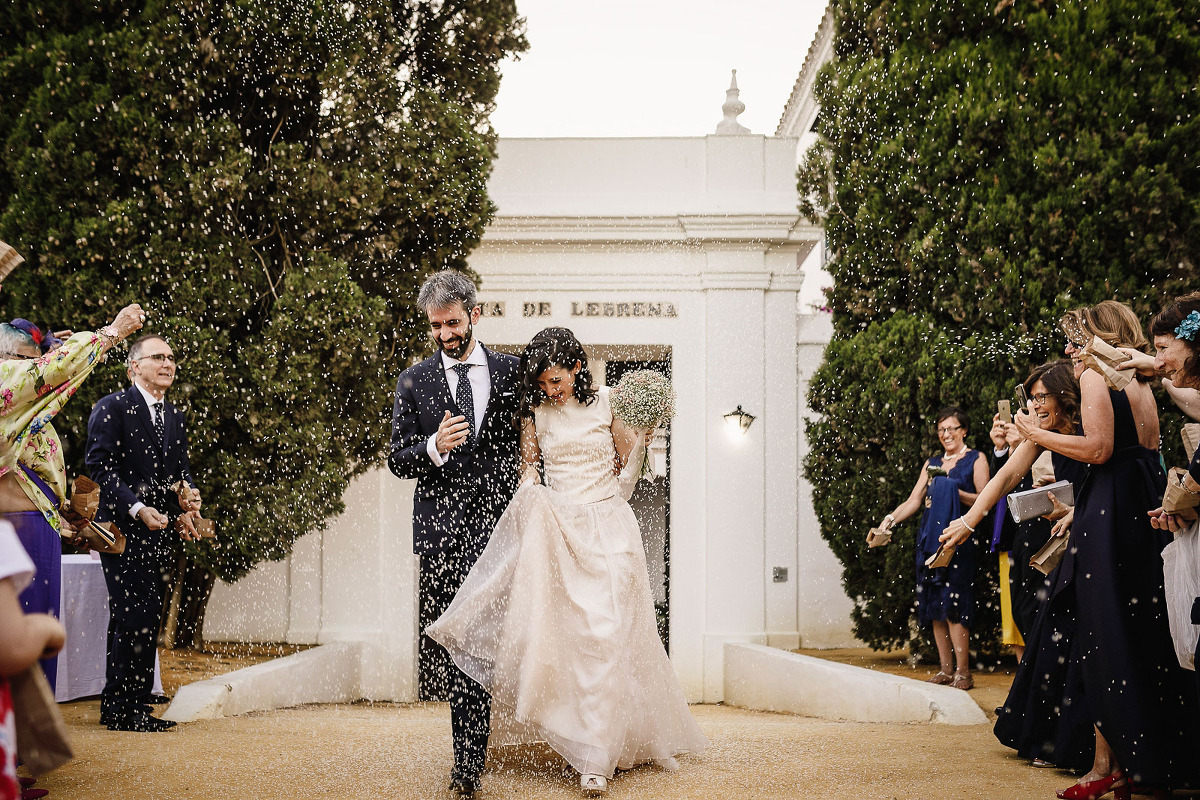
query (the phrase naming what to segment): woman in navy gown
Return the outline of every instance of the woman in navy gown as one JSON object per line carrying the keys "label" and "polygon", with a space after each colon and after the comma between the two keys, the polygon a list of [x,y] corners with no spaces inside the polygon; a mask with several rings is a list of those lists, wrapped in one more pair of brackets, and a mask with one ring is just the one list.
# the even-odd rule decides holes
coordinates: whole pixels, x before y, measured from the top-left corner
{"label": "woman in navy gown", "polygon": [[[1014,682],[996,723],[996,738],[1039,766],[1053,765],[1085,771],[1092,763],[1094,744],[1093,723],[1083,698],[1080,658],[1070,650],[1075,643],[1073,612],[1056,616],[1049,638],[1037,629],[1037,620],[1057,576],[1053,572],[1048,582],[1038,581],[1035,589],[1042,597],[1034,602],[1035,614],[1023,632],[1029,645],[1022,659],[1029,662]],[[1037,423],[1041,429],[1067,435],[1080,434],[1080,393],[1077,373],[1082,367],[1064,359],[1037,367],[1023,384],[1030,399],[1028,413],[1015,415]],[[1021,442],[965,515],[949,525],[942,538],[947,544],[956,545],[970,537],[970,528],[979,526],[988,510],[1018,483],[1045,449],[1019,436]],[[1070,519],[1070,511],[1055,524],[1037,518],[1038,527],[1024,522],[1021,527],[1035,537],[1023,545],[1021,558],[1026,562],[1053,535],[1065,535]],[[1087,464],[1051,450],[1055,479],[1070,481],[1077,491],[1081,488],[1087,473]]]}
{"label": "woman in navy gown", "polygon": [[[1156,790],[1195,788],[1200,770],[1200,714],[1194,685],[1176,660],[1165,609],[1161,552],[1170,535],[1151,528],[1147,512],[1157,507],[1166,483],[1158,454],[1159,429],[1155,400],[1148,384],[1138,379],[1121,391],[1110,390],[1099,373],[1081,367],[1079,354],[1094,335],[1115,346],[1143,349],[1146,343],[1135,314],[1124,304],[1107,301],[1069,314],[1062,321],[1069,340],[1066,350],[1080,376],[1083,436],[1069,436],[1040,429],[1018,416],[1018,424],[1027,440],[1091,465],[1071,515],[1062,521],[1071,526],[1071,544],[1054,577],[1052,593],[1038,618],[1013,684],[1014,693],[1047,683],[1038,665],[1065,660],[1064,674],[1050,678],[1061,683],[1061,703],[1066,710],[1085,706],[1094,726],[1094,749],[1089,771],[1078,783],[1058,793],[1060,797],[1085,800],[1112,793],[1128,799],[1133,783]],[[1068,764],[1058,755],[1055,764],[1087,768],[1085,764]]]}
{"label": "woman in navy gown", "polygon": [[938,550],[940,534],[950,521],[958,517],[964,504],[969,505],[988,481],[989,473],[987,462],[980,452],[966,446],[965,439],[968,429],[968,418],[960,409],[950,406],[937,414],[937,435],[944,452],[927,460],[909,497],[885,518],[885,524],[899,523],[914,515],[924,505],[915,547],[916,603],[920,625],[932,626],[939,655],[940,671],[929,681],[966,690],[974,687],[970,672],[969,638],[974,602],[974,583],[977,561],[976,547],[971,543],[959,548],[949,566],[933,569],[925,567],[925,561]]}

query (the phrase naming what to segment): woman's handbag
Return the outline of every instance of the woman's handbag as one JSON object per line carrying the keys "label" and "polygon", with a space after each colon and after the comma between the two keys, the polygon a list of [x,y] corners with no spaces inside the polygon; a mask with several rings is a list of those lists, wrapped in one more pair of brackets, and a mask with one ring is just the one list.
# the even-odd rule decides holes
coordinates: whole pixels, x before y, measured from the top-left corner
{"label": "woman's handbag", "polygon": [[1068,544],[1068,536],[1053,536],[1030,558],[1029,565],[1048,577],[1062,560],[1065,554]]}
{"label": "woman's handbag", "polygon": [[35,663],[23,672],[9,678],[16,729],[17,748],[19,757],[36,776],[54,770],[74,757],[67,735],[67,730],[51,690],[39,664]]}
{"label": "woman's handbag", "polygon": [[1200,633],[1200,626],[1192,623],[1191,612],[1194,603],[1200,595],[1200,522],[1193,521],[1187,528],[1176,532],[1174,540],[1165,547],[1161,554],[1163,561],[1165,596],[1171,635],[1179,662],[1185,669],[1195,670],[1195,652]]}

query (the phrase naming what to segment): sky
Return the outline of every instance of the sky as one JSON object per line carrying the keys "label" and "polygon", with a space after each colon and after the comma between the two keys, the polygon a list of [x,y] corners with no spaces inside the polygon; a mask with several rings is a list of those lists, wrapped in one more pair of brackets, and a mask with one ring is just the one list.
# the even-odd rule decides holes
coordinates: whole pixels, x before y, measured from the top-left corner
{"label": "sky", "polygon": [[734,68],[746,110],[738,120],[753,133],[773,135],[827,3],[822,0],[517,0],[519,14],[526,18],[529,49],[518,61],[506,60],[492,125],[501,137],[698,136],[713,133],[722,116],[721,107]]}

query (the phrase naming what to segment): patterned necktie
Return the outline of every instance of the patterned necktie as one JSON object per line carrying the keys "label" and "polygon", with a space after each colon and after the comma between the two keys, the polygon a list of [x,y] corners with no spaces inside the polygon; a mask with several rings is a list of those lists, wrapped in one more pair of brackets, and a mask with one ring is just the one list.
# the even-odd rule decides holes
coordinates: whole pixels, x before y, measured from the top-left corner
{"label": "patterned necktie", "polygon": [[153,404],[154,412],[154,428],[160,450],[165,451],[165,429],[163,415],[163,402],[160,401]]}
{"label": "patterned necktie", "polygon": [[455,401],[461,414],[466,417],[469,427],[468,444],[473,443],[475,436],[475,417],[473,391],[468,375],[471,365],[459,363],[454,366],[458,379]]}

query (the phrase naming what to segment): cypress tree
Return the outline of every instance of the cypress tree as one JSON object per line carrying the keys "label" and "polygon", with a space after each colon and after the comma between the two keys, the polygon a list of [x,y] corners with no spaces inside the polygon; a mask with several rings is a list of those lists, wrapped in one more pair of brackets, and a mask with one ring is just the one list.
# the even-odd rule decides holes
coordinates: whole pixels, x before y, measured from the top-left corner
{"label": "cypress tree", "polygon": [[[838,0],[835,57],[824,69],[817,84],[821,136],[798,173],[803,212],[823,219],[832,260],[834,340],[811,386],[810,406],[821,415],[807,429],[812,448],[806,464],[824,534],[843,563],[858,636],[876,648],[916,643],[912,628],[914,520],[903,527],[885,552],[866,550],[863,533],[910,492],[923,459],[935,451],[933,416],[942,405],[962,405],[973,422],[968,444],[986,452],[995,400],[1007,398],[1033,365],[1062,352],[1056,321],[1064,310],[1114,297],[1132,305],[1145,321],[1166,300],[1197,285],[1200,244],[1200,157],[1192,144],[1200,134],[1200,3],[1121,0],[981,4],[919,0]],[[981,612],[974,640],[985,652],[996,647],[995,566],[986,558],[975,593]],[[1176,414],[1164,409],[1164,455],[1171,464],[1182,459]]]}

